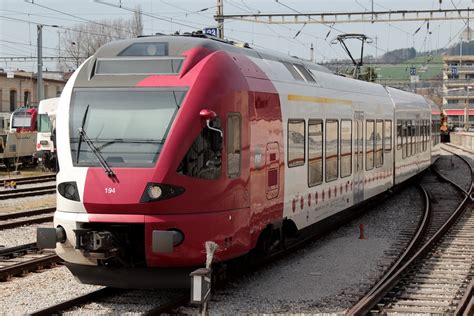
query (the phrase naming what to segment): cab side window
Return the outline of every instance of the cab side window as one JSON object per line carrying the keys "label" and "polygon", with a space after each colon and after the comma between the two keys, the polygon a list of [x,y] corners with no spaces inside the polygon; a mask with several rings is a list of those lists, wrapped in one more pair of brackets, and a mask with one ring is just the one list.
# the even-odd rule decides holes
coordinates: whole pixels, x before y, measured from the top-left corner
{"label": "cab side window", "polygon": [[[178,167],[177,172],[190,177],[202,179],[218,179],[221,174],[221,168],[222,156],[221,152],[222,146],[222,140],[220,134],[217,132],[204,127],[200,133],[196,138]],[[217,118],[211,121],[211,126],[220,129],[220,120]]]}
{"label": "cab side window", "polygon": [[227,131],[226,135],[227,139],[227,170],[229,178],[234,178],[240,176],[241,154],[241,117],[240,113],[229,113],[227,121]]}

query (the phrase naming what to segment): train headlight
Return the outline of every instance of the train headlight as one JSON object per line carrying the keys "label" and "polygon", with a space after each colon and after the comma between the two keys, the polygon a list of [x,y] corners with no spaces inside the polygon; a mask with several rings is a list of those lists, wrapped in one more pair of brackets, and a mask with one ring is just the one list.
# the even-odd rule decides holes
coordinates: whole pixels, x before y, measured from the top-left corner
{"label": "train headlight", "polygon": [[179,195],[184,193],[185,189],[181,187],[173,185],[165,184],[152,183],[148,183],[142,196],[140,200],[141,203],[157,201],[168,199]]}
{"label": "train headlight", "polygon": [[67,199],[75,201],[80,201],[79,195],[76,182],[64,182],[59,184],[58,185],[58,191],[60,195]]}
{"label": "train headlight", "polygon": [[162,191],[159,185],[153,184],[149,186],[147,192],[148,190],[148,194],[151,199],[155,200],[160,198],[162,194]]}

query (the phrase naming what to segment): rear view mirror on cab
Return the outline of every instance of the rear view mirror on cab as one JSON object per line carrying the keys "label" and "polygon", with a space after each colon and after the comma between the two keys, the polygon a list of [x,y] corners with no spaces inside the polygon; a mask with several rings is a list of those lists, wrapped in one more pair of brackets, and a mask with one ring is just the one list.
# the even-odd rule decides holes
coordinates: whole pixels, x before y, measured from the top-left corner
{"label": "rear view mirror on cab", "polygon": [[211,146],[213,151],[220,152],[222,148],[223,138],[223,132],[219,129],[211,126],[210,124],[211,120],[217,118],[217,114],[213,111],[208,109],[202,109],[199,114],[201,119],[205,121],[208,128],[209,129],[218,133],[219,133],[219,135],[211,136]]}

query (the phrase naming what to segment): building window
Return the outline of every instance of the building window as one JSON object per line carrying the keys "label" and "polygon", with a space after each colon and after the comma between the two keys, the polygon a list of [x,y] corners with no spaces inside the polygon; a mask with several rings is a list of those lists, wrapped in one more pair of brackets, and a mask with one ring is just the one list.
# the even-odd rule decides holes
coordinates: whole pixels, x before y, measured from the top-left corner
{"label": "building window", "polygon": [[375,140],[376,144],[375,159],[375,167],[379,167],[383,165],[383,121],[381,120],[377,120],[376,123],[376,127]]}
{"label": "building window", "polygon": [[319,184],[323,183],[323,124],[322,120],[309,120],[308,125],[308,184],[310,187]]}
{"label": "building window", "polygon": [[17,91],[15,90],[10,90],[10,112],[14,112],[17,107]]}
{"label": "building window", "polygon": [[370,170],[374,168],[374,160],[375,138],[375,121],[373,120],[367,120],[366,123],[366,170]]}
{"label": "building window", "polygon": [[31,101],[31,95],[29,91],[25,91],[24,94],[24,106],[27,107],[30,105]]}
{"label": "building window", "polygon": [[305,161],[305,121],[301,119],[293,119],[288,121],[288,167],[295,167],[299,166],[304,165]]}
{"label": "building window", "polygon": [[227,134],[227,152],[228,160],[227,158],[228,168],[227,167],[229,179],[230,178],[240,177],[241,154],[241,118],[240,113],[228,113]]}
{"label": "building window", "polygon": [[340,144],[341,150],[341,178],[349,176],[352,174],[352,120],[341,120],[341,146]]}
{"label": "building window", "polygon": [[327,182],[338,179],[338,141],[339,137],[338,132],[339,134],[338,121],[336,120],[326,120],[326,158],[325,162],[326,170],[326,180]]}
{"label": "building window", "polygon": [[390,152],[392,149],[392,121],[390,120],[385,120],[384,125],[384,144],[385,152]]}

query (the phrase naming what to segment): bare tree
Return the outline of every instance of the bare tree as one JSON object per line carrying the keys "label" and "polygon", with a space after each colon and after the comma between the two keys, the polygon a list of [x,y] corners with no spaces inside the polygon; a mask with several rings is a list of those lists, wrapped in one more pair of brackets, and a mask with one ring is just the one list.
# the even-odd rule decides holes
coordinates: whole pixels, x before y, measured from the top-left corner
{"label": "bare tree", "polygon": [[139,6],[137,6],[131,18],[127,20],[122,18],[101,20],[96,21],[92,23],[88,23],[78,24],[65,31],[65,34],[61,38],[62,55],[67,58],[60,63],[61,70],[74,70],[85,60],[96,52],[103,45],[114,40],[133,38],[143,34],[143,24],[141,10]]}

